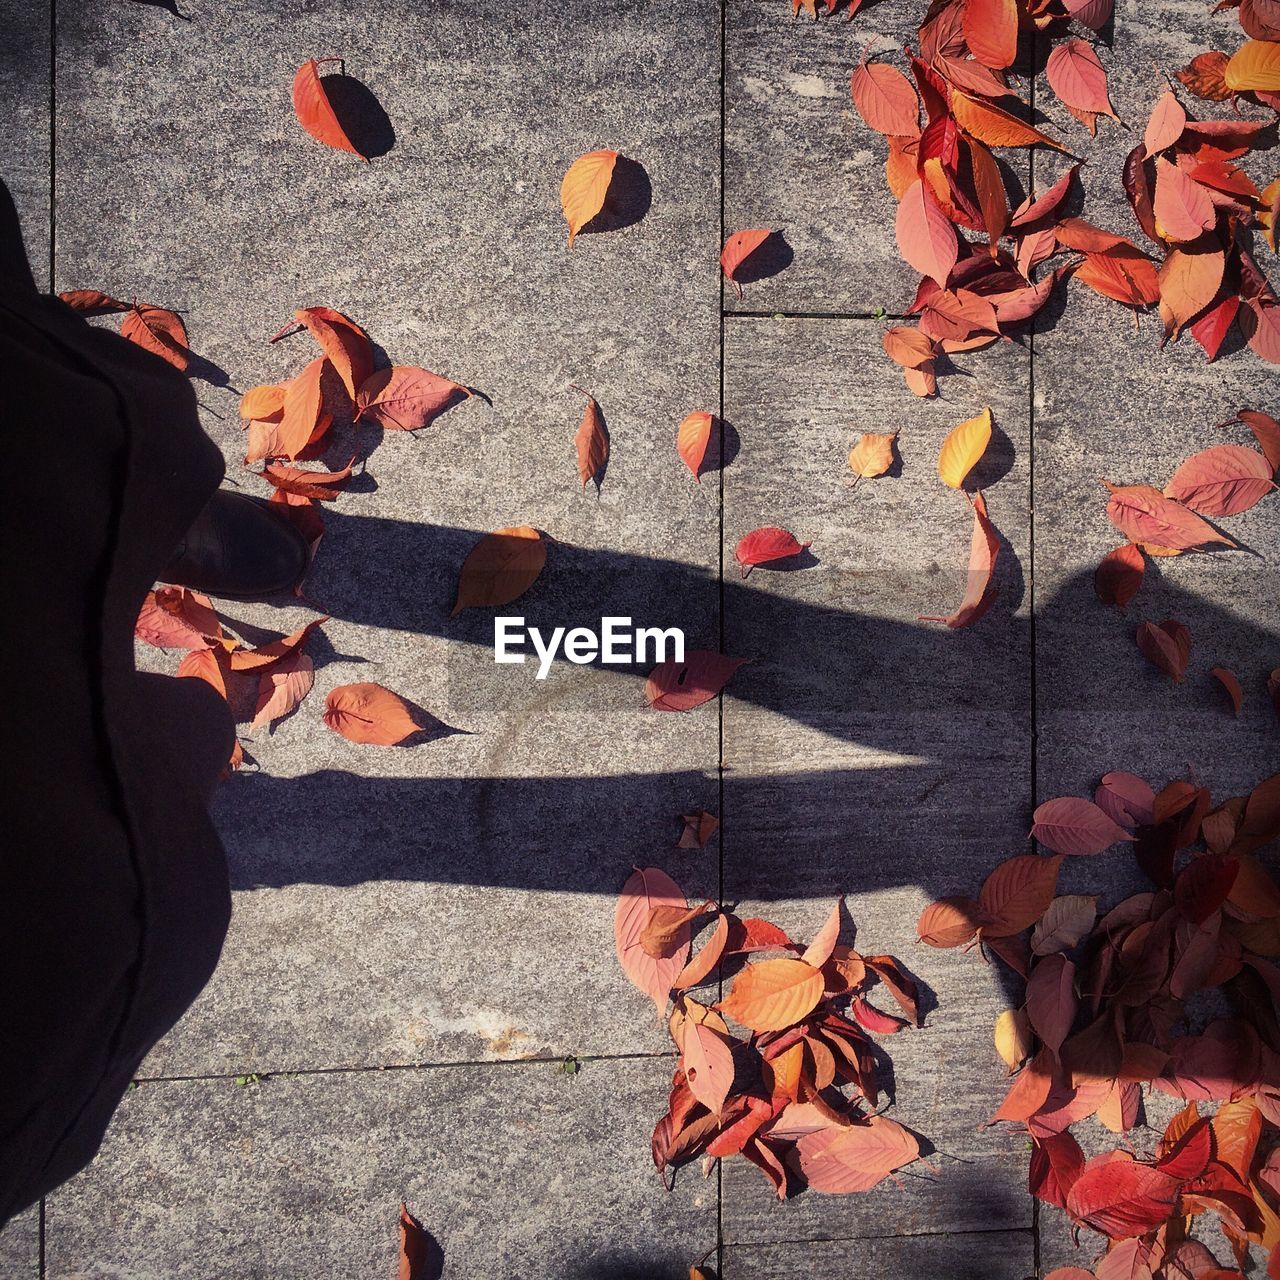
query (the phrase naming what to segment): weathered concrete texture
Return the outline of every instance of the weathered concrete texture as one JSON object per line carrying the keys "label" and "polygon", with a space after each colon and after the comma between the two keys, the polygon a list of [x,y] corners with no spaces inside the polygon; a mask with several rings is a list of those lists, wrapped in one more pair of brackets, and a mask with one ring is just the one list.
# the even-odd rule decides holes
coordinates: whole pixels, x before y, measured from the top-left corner
{"label": "weathered concrete texture", "polygon": [[228,1080],[145,1085],[128,1096],[117,1114],[104,1150],[87,1173],[51,1197],[48,1209],[47,1280],[206,1280],[211,1274],[245,1280],[337,1280],[395,1274],[398,1203],[404,1199],[441,1246],[447,1276],[483,1278],[545,1276],[590,1280],[603,1276],[678,1277],[715,1242],[715,1183],[689,1177],[669,1195],[658,1186],[648,1155],[648,1129],[662,1105],[667,1064],[658,1061],[588,1062],[572,1077],[550,1064],[339,1074],[271,1079],[241,1087]]}
{"label": "weathered concrete texture", "polygon": [[0,0],[0,28],[5,34],[0,46],[0,97],[5,102],[6,122],[0,137],[0,179],[9,190],[17,210],[28,255],[38,284],[47,288],[51,194],[50,167],[50,1]]}
{"label": "weathered concrete texture", "polygon": [[1023,1280],[1034,1272],[1035,1251],[1031,1232],[980,1231],[969,1234],[859,1240],[833,1240],[809,1244],[774,1244],[730,1247],[725,1253],[722,1280],[789,1280],[802,1276],[807,1280],[845,1280],[852,1276],[873,1276],[878,1280],[919,1280],[923,1277],[944,1277],[948,1280]]}
{"label": "weathered concrete texture", "polygon": [[[779,524],[812,543],[812,562],[785,573],[759,568],[744,582],[726,582],[725,649],[755,659],[736,676],[725,704],[725,763],[738,788],[725,810],[725,895],[747,914],[765,914],[805,940],[814,934],[837,894],[849,894],[859,948],[896,954],[929,988],[927,1027],[884,1041],[895,1079],[896,1116],[935,1149],[936,1174],[922,1169],[862,1197],[805,1196],[778,1208],[755,1169],[726,1167],[724,1220],[727,1239],[739,1241],[883,1235],[888,1224],[903,1234],[1030,1225],[1022,1146],[1015,1137],[975,1128],[999,1104],[1003,1078],[990,1043],[990,1025],[1006,1001],[999,974],[975,957],[932,952],[918,944],[914,925],[920,911],[934,897],[972,890],[996,860],[1024,846],[1030,797],[1030,648],[1021,567],[1028,555],[1028,360],[1010,344],[966,358],[967,376],[946,376],[939,400],[903,402],[898,372],[880,351],[881,326],[869,322],[739,321],[728,328],[726,352],[726,416],[741,439],[741,452],[724,476],[727,562],[738,537],[760,524]],[[972,514],[967,500],[940,482],[935,463],[945,433],[988,403],[999,430],[978,476],[1005,540],[998,604],[971,629],[956,631],[916,620],[919,613],[950,612],[964,593]],[[847,453],[860,432],[900,429],[896,473],[847,488]]]}
{"label": "weathered concrete texture", "polygon": [[[227,787],[217,809],[240,895],[225,962],[203,1001],[147,1068],[161,1074],[662,1048],[663,1036],[611,959],[613,896],[633,864],[670,858],[679,811],[715,806],[716,708],[691,718],[645,714],[637,676],[560,665],[544,683],[527,667],[493,665],[491,611],[449,619],[459,565],[484,530],[528,523],[556,538],[543,578],[513,609],[543,628],[630,614],[642,625],[685,626],[692,644],[716,642],[718,511],[692,484],[674,449],[675,426],[691,408],[714,407],[718,383],[718,17],[695,1],[597,6],[590,24],[559,6],[310,4],[303,13],[245,1],[183,6],[190,23],[148,5],[75,6],[60,21],[60,174],[79,200],[59,210],[59,285],[90,284],[186,309],[193,346],[228,377],[197,383],[209,429],[227,450],[231,483],[266,492],[240,469],[235,388],[290,375],[315,353],[305,335],[265,344],[296,306],[325,303],[353,316],[396,363],[420,363],[483,391],[416,439],[338,427],[329,462],[368,452],[367,474],[335,506],[307,594],[327,614],[315,692],[295,717],[248,747],[262,770]],[[389,119],[369,165],[308,138],[290,110],[290,79],[305,57],[340,53]],[[557,194],[562,173],[580,152],[612,145],[647,169],[652,208],[630,227],[581,237],[569,253]],[[332,686],[359,679],[383,682],[468,734],[396,751],[350,745],[322,727],[319,706]],[[599,498],[579,486],[571,443],[584,403],[568,382],[591,389],[606,415],[613,453]],[[228,605],[231,618],[274,633],[298,624],[307,611]],[[715,855],[670,862],[702,892]]]}
{"label": "weathered concrete texture", "polygon": [[[849,78],[868,44],[872,56],[888,54],[901,69],[903,45],[917,46],[917,29],[926,7],[887,3],[868,6],[854,18],[793,19],[789,0],[727,0],[725,42],[725,231],[766,226],[780,231],[795,258],[771,277],[747,284],[741,301],[726,284],[725,304],[730,310],[869,313],[881,306],[892,315],[904,311],[914,295],[919,276],[901,260],[894,238],[896,203],[885,181],[886,139],[866,126],[852,104]],[[1012,151],[1002,157],[1022,184],[1029,169],[1025,153]],[[780,267],[786,256],[777,256],[769,267]]]}
{"label": "weathered concrete texture", "polygon": [[13,1280],[26,1280],[40,1275],[39,1237],[39,1205],[32,1207],[9,1222],[0,1233],[0,1274]]}

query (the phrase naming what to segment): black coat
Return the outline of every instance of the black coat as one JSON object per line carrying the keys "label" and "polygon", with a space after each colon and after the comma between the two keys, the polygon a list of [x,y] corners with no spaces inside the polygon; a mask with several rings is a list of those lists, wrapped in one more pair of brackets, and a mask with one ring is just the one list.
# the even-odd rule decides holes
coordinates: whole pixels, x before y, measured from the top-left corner
{"label": "black coat", "polygon": [[38,295],[22,255],[11,203],[0,185],[0,419],[4,447],[0,502],[0,725],[4,740],[0,810],[0,1224],[89,1163],[141,1058],[182,1014],[215,967],[230,914],[225,858],[206,810],[211,789],[234,741],[226,703],[204,681],[141,675],[133,668],[133,626],[144,594],[223,474],[222,457],[199,428],[189,381],[156,356],[80,318],[58,300]]}

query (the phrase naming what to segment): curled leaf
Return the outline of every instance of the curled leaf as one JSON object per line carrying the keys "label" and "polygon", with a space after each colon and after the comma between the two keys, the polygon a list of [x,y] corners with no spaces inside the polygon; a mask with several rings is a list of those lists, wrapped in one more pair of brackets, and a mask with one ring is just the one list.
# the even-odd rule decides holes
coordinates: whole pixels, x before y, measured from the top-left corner
{"label": "curled leaf", "polygon": [[339,59],[309,59],[300,66],[294,77],[292,92],[294,111],[299,122],[309,134],[326,145],[355,155],[367,161],[347,136],[332,106],[320,74],[320,66]]}
{"label": "curled leaf", "polygon": [[587,399],[582,421],[575,436],[575,448],[577,456],[578,473],[583,489],[593,480],[599,485],[609,456],[609,440],[598,403],[593,397],[577,388]]}
{"label": "curled leaf", "polygon": [[984,616],[994,602],[997,594],[993,582],[1000,546],[998,533],[988,517],[985,500],[980,492],[973,497],[974,522],[971,537],[970,555],[965,595],[955,612],[947,616],[920,615],[919,621],[944,622],[950,629],[959,629],[972,624]]}
{"label": "curled leaf", "polygon": [[810,542],[801,543],[787,530],[773,526],[763,526],[742,537],[735,550],[735,557],[742,569],[743,578],[756,566],[799,555],[812,544]]}
{"label": "curled leaf", "polygon": [[563,177],[560,194],[562,209],[569,229],[568,244],[570,249],[577,234],[601,212],[606,198],[619,154],[611,150],[597,150],[581,156],[572,163]]}
{"label": "curled leaf", "polygon": [[459,400],[473,396],[470,388],[451,381],[425,369],[413,366],[396,366],[374,372],[359,386],[355,397],[356,421],[368,419],[387,429],[415,430],[425,427]]}
{"label": "curled leaf", "polygon": [[1184,624],[1172,619],[1157,625],[1147,622],[1141,624],[1136,633],[1137,647],[1153,665],[1179,683],[1183,680],[1189,658],[1191,643],[1190,633]]}

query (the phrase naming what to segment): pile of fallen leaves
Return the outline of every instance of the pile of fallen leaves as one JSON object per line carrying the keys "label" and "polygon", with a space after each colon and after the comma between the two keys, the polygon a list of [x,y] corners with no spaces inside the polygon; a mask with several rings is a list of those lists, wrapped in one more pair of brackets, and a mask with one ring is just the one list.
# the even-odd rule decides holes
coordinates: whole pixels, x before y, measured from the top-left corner
{"label": "pile of fallen leaves", "polygon": [[[653,1003],[666,1022],[679,1055],[667,1110],[654,1129],[651,1152],[659,1174],[703,1155],[707,1172],[715,1159],[740,1154],[761,1169],[781,1199],[804,1186],[834,1194],[867,1190],[920,1155],[916,1138],[899,1124],[874,1111],[880,1095],[875,1034],[893,1034],[920,1023],[916,982],[891,955],[865,956],[840,942],[842,898],[807,948],[791,940],[783,930],[763,919],[742,919],[709,901],[689,906],[682,890],[661,869],[637,869],[624,886],[615,914],[616,951],[625,974]],[[728,983],[727,993],[713,1005],[699,1002],[689,992],[719,980]],[[870,1002],[868,992],[879,982],[906,1016],[886,1012]],[[690,956],[693,931],[714,919],[714,926],[696,955]]]}
{"label": "pile of fallen leaves", "polygon": [[[1033,1144],[1029,1183],[1032,1194],[1109,1238],[1108,1251],[1095,1267],[1098,1280],[1135,1277],[1229,1276],[1188,1233],[1195,1217],[1211,1212],[1244,1267],[1252,1243],[1270,1253],[1272,1277],[1280,1273],[1280,1042],[1276,1005],[1280,992],[1280,886],[1254,854],[1280,834],[1280,774],[1214,807],[1207,787],[1178,779],[1157,792],[1136,775],[1116,771],[1103,777],[1092,800],[1067,796],[1037,807],[1030,836],[1050,852],[1012,857],[993,869],[976,896],[935,901],[919,917],[918,936],[933,947],[978,946],[1026,981],[1024,1004],[1001,1015],[994,1030],[997,1049],[1015,1078],[991,1122],[1024,1126]],[[1096,856],[1117,845],[1127,846],[1154,888],[1123,900],[1099,918],[1097,897],[1055,894],[1063,858]],[[1133,1137],[1143,1114],[1145,1089],[1186,1103],[1154,1150],[1143,1156],[1122,1147],[1087,1159],[1071,1128],[1092,1116],[1115,1134]],[[1077,1280],[1090,1274],[1077,1268],[1055,1273],[1056,1280]]]}

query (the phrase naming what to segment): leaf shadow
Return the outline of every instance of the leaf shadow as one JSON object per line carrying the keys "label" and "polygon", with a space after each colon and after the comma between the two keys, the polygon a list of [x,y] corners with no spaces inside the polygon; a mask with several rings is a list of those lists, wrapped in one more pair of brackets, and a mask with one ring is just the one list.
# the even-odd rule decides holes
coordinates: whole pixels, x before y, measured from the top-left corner
{"label": "leaf shadow", "polygon": [[735,273],[737,283],[744,286],[775,276],[791,265],[794,260],[794,252],[781,229],[776,229],[739,265]]}
{"label": "leaf shadow", "polygon": [[323,76],[321,83],[343,131],[359,153],[369,159],[377,158],[390,152],[395,147],[396,135],[391,120],[375,95],[363,82],[343,72]]}
{"label": "leaf shadow", "polygon": [[580,235],[594,234],[618,230],[634,225],[646,216],[652,205],[652,186],[646,170],[640,163],[620,154],[616,160],[610,184],[601,211],[581,228]]}

